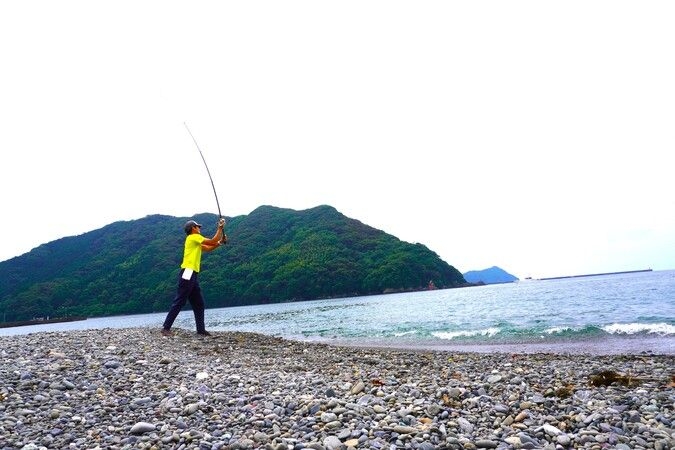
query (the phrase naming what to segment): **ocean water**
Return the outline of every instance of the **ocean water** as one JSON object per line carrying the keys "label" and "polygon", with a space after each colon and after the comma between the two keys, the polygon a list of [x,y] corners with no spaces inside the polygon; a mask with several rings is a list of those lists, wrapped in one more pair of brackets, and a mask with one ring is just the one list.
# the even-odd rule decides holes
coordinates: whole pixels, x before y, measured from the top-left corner
{"label": "ocean water", "polygon": [[[661,354],[675,354],[675,271],[671,270],[551,280],[531,280],[512,283],[455,289],[242,307],[210,309],[206,311],[207,329],[254,332],[294,339],[360,346],[488,352],[542,352],[613,354],[650,352]],[[160,328],[166,313],[89,319],[84,321],[0,329],[0,335],[12,335],[55,330],[115,328],[139,326]],[[179,316],[174,326],[187,329],[195,329],[192,314],[188,307]],[[172,298],[172,293],[167,293],[167,307]]]}

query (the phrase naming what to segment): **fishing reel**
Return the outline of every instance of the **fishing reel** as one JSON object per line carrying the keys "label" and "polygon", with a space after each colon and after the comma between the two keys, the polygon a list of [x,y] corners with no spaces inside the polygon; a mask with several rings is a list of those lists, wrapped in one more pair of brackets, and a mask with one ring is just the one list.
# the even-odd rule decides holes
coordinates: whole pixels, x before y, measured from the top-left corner
{"label": "fishing reel", "polygon": [[[224,230],[220,241],[220,245],[224,245],[227,243],[228,239],[226,235],[224,234]],[[221,217],[218,222],[218,226],[224,229],[226,222],[225,218]]]}

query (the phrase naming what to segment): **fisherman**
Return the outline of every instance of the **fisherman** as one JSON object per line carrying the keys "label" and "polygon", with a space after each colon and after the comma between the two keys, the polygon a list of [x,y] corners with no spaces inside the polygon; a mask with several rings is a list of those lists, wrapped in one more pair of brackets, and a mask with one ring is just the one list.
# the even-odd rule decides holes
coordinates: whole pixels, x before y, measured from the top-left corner
{"label": "fisherman", "polygon": [[210,336],[210,332],[206,331],[204,317],[205,305],[198,279],[202,252],[209,252],[227,243],[227,236],[222,232],[226,221],[220,217],[216,233],[210,240],[201,235],[202,225],[193,220],[188,220],[184,226],[186,236],[183,259],[179,274],[177,292],[163,325],[162,334],[167,337],[172,335],[171,328],[175,320],[185,303],[189,300],[194,313],[197,334],[203,336]]}

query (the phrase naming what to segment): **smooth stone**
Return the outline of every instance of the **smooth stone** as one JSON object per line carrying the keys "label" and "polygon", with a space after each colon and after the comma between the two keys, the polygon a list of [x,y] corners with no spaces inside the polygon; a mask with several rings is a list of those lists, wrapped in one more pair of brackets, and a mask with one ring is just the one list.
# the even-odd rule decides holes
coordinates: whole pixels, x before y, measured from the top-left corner
{"label": "smooth stone", "polygon": [[571,441],[570,437],[564,434],[563,434],[556,437],[556,442],[564,447],[566,447],[570,445]]}
{"label": "smooth stone", "polygon": [[131,428],[130,433],[133,434],[141,434],[149,432],[154,431],[156,430],[156,426],[153,424],[146,422],[138,422]]}
{"label": "smooth stone", "polygon": [[351,394],[356,395],[354,394],[358,394],[361,392],[365,389],[365,385],[362,381],[358,381],[352,388],[351,390]]}
{"label": "smooth stone", "polygon": [[562,431],[556,427],[552,425],[548,424],[544,424],[542,428],[543,428],[544,432],[545,432],[551,436],[557,436],[563,433],[562,432]]}
{"label": "smooth stone", "polygon": [[330,450],[339,448],[343,445],[341,440],[335,436],[328,436],[323,440],[323,444],[325,448]]}
{"label": "smooth stone", "polygon": [[408,426],[398,425],[396,425],[393,429],[394,432],[401,434],[410,434],[415,433],[417,432],[416,428]]}

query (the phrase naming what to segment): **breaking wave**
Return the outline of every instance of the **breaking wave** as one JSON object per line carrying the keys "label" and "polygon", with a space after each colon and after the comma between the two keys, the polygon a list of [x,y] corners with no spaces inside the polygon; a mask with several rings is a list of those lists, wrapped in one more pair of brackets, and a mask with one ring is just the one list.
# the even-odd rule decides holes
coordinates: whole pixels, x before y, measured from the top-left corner
{"label": "breaking wave", "polygon": [[602,330],[610,334],[636,335],[637,334],[656,334],[660,336],[675,336],[675,326],[667,323],[654,323],[650,324],[644,323],[634,323],[622,324],[617,323],[609,325],[603,326]]}
{"label": "breaking wave", "polygon": [[431,332],[432,336],[437,337],[435,338],[446,340],[450,340],[458,338],[468,338],[481,336],[482,337],[492,337],[496,335],[501,332],[501,328],[491,327],[486,329],[474,330],[459,331],[449,332]]}

